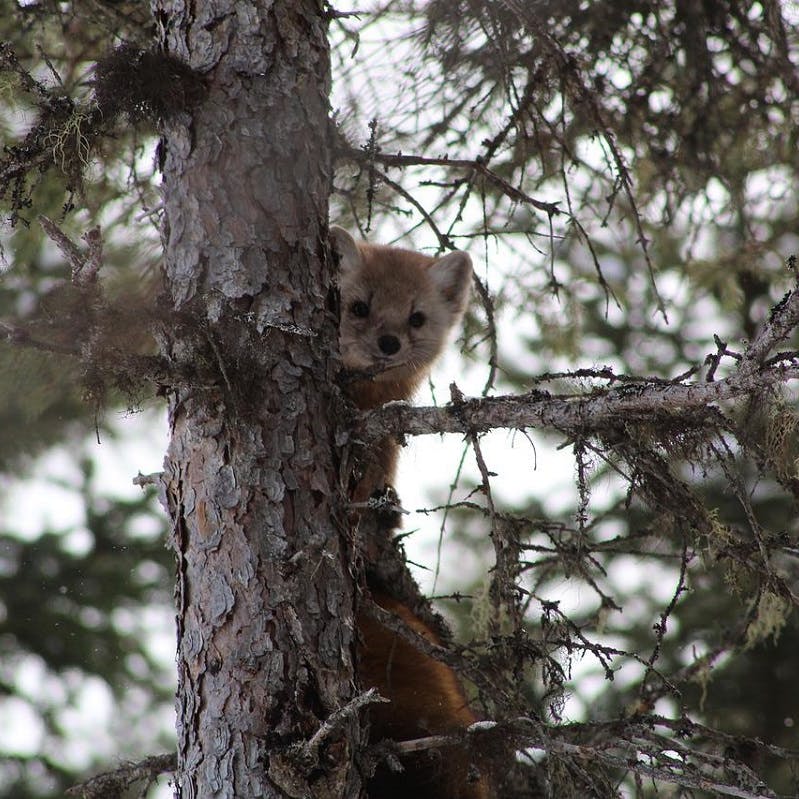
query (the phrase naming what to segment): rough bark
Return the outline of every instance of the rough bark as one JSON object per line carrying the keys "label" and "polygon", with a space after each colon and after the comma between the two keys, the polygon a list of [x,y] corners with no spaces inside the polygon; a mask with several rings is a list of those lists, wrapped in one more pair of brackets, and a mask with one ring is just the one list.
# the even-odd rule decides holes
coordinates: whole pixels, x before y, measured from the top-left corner
{"label": "rough bark", "polygon": [[176,320],[163,337],[162,350],[179,374],[191,368],[195,379],[169,387],[171,437],[164,472],[165,498],[173,518],[173,544],[177,555],[178,695],[178,796],[189,797],[358,796],[358,783],[350,764],[358,727],[354,713],[337,713],[332,724],[323,723],[352,699],[352,591],[342,529],[332,433],[331,349],[336,327],[329,306],[330,275],[325,243],[330,164],[327,128],[329,69],[325,22],[316,0],[187,3],[155,0],[153,4],[165,48],[205,76],[209,94],[199,109],[166,125],[163,143],[166,275]]}

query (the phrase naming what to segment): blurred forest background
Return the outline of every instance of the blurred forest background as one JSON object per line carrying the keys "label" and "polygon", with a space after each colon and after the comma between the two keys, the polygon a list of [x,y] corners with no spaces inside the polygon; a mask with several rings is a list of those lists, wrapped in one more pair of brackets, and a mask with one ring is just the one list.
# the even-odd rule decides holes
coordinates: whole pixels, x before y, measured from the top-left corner
{"label": "blurred forest background", "polygon": [[[471,252],[480,286],[462,336],[440,370],[434,399],[445,402],[451,379],[468,395],[517,394],[537,389],[574,394],[603,390],[628,378],[703,380],[735,371],[736,358],[797,278],[791,260],[799,249],[799,7],[789,2],[403,0],[330,8],[337,156],[331,219],[372,240],[437,252],[452,246]],[[147,350],[146,307],[157,292],[160,259],[156,110],[123,105],[99,116],[94,64],[120,45],[151,47],[155,30],[144,3],[96,0],[0,2],[0,191],[4,218],[0,275],[0,486],[0,798],[56,797],[90,771],[172,748],[172,555],[164,547],[166,519],[151,490],[130,483],[143,462],[158,465],[165,427],[152,385],[112,389],[92,368],[92,339],[75,320],[88,311],[69,294],[70,264],[39,222],[44,215],[89,253],[94,228],[102,229],[102,291],[117,312],[119,344]],[[418,485],[398,488],[406,506],[450,504],[449,510],[407,520],[409,550],[427,590],[472,598],[440,605],[465,639],[495,640],[523,631],[538,646],[537,666],[517,664],[529,710],[552,722],[612,720],[640,712],[692,720],[725,733],[708,739],[709,750],[750,766],[778,796],[799,794],[797,767],[776,748],[752,746],[744,737],[797,751],[799,631],[792,601],[799,593],[797,408],[793,383],[746,401],[719,405],[713,428],[626,429],[638,448],[631,459],[608,437],[574,439],[552,431],[496,432],[475,442],[416,440],[405,457]],[[572,795],[703,796],[702,790],[649,782],[601,764],[585,764]],[[494,548],[486,531],[501,523],[515,545],[514,597],[505,597],[507,617],[491,613]],[[689,508],[673,493],[655,498],[638,460],[643,451],[684,485]],[[538,755],[553,786],[565,784],[566,760]],[[754,778],[735,772],[732,784]]]}

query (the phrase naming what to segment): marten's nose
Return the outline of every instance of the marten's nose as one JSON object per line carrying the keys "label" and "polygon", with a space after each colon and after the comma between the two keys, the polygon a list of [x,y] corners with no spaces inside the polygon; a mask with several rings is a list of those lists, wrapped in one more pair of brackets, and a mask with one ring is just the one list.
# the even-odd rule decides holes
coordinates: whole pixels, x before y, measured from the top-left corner
{"label": "marten's nose", "polygon": [[395,354],[399,351],[401,345],[399,340],[396,336],[390,335],[381,335],[378,339],[378,345],[380,349],[384,354],[389,356]]}

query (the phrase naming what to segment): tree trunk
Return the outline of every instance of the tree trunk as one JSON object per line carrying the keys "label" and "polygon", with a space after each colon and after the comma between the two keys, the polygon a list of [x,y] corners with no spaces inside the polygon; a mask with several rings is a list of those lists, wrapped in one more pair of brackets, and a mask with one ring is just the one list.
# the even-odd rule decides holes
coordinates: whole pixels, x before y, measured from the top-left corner
{"label": "tree trunk", "polygon": [[359,795],[350,742],[358,740],[357,718],[349,716],[303,748],[322,722],[352,699],[352,584],[341,536],[346,519],[338,490],[332,430],[331,349],[335,346],[336,324],[329,310],[330,269],[326,253],[326,222],[331,173],[328,127],[329,53],[321,4],[313,0],[193,3],[155,0],[153,6],[166,49],[205,76],[209,92],[199,109],[166,124],[163,147],[167,285],[174,305],[174,318],[161,346],[181,374],[191,369],[191,379],[170,387],[171,438],[164,477],[177,557],[178,703],[178,795],[186,797],[346,797]]}

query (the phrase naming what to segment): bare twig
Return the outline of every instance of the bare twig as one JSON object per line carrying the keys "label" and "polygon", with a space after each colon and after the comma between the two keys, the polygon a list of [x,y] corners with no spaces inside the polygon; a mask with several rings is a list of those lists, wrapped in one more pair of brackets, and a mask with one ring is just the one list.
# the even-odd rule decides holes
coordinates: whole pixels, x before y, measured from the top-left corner
{"label": "bare twig", "polygon": [[[503,193],[511,199],[531,206],[551,216],[559,215],[562,211],[558,207],[558,203],[545,202],[536,199],[515,187],[493,172],[480,160],[439,158],[398,154],[390,154],[379,152],[370,157],[376,162],[388,166],[402,167],[407,166],[439,166],[449,168],[471,170],[483,176],[498,187]],[[343,155],[359,162],[365,160],[367,156],[363,151],[351,147]]]}
{"label": "bare twig", "polygon": [[472,666],[462,656],[448,648],[425,638],[410,627],[399,617],[384,609],[372,601],[363,601],[360,608],[368,617],[372,618],[423,653],[451,667],[468,678],[482,691],[510,707],[509,692],[486,677],[481,670]]}
{"label": "bare twig", "polygon": [[90,230],[80,238],[88,244],[89,252],[85,259],[84,266],[76,271],[73,270],[72,277],[73,281],[82,284],[96,283],[98,274],[103,262],[103,241],[99,225]]}
{"label": "bare twig", "polygon": [[169,753],[149,757],[134,763],[129,763],[111,771],[97,775],[84,782],[69,788],[66,792],[67,796],[81,797],[81,799],[113,799],[121,796],[131,785],[144,780],[152,782],[161,774],[175,771],[177,767],[177,757],[175,753]]}
{"label": "bare twig", "polygon": [[70,262],[73,279],[79,274],[85,265],[86,261],[86,256],[58,225],[44,215],[39,215],[39,221],[47,236],[55,243],[59,250],[69,263]]}
{"label": "bare twig", "polygon": [[744,374],[750,374],[756,371],[761,367],[769,352],[792,333],[799,324],[799,289],[794,289],[786,294],[782,299],[771,311],[768,319],[754,339],[747,348],[739,364],[740,371]]}
{"label": "bare twig", "polygon": [[359,712],[362,708],[374,703],[384,703],[390,701],[380,696],[376,689],[371,688],[356,696],[345,705],[334,712],[322,723],[312,737],[304,746],[305,754],[311,762],[318,763],[318,754],[320,746],[351,717]]}
{"label": "bare twig", "polygon": [[52,101],[53,96],[46,86],[34,78],[20,63],[14,51],[8,42],[0,42],[0,67],[13,71],[18,77],[24,89],[40,103],[48,103]]}

